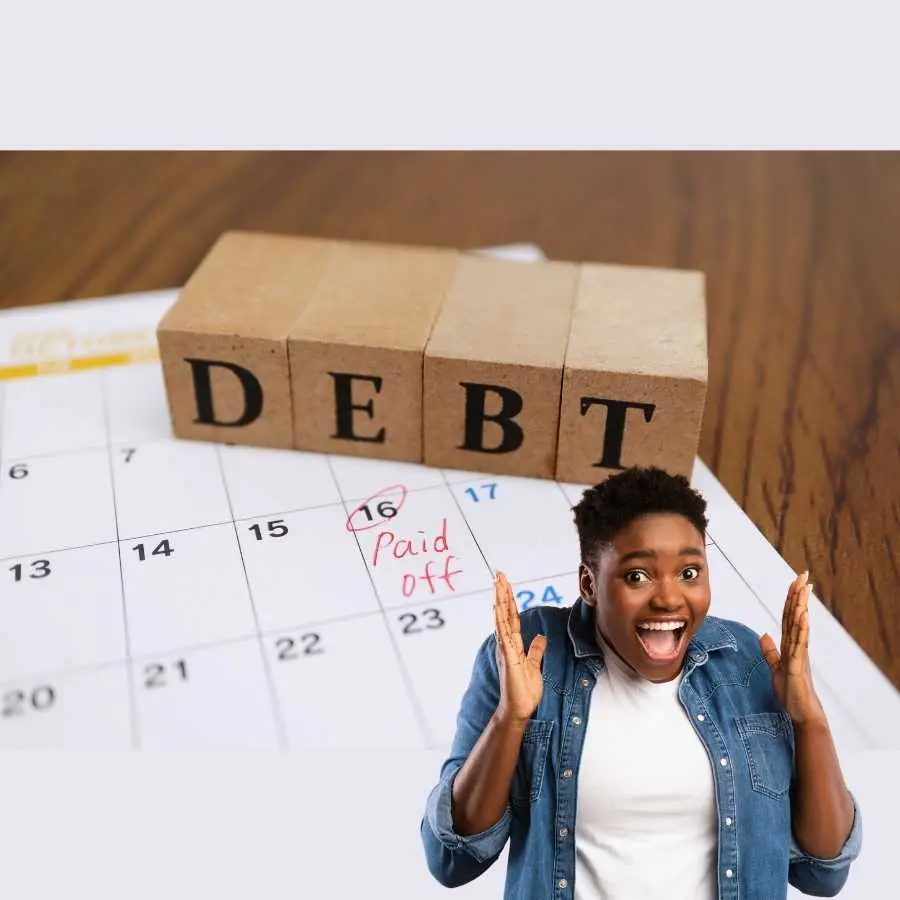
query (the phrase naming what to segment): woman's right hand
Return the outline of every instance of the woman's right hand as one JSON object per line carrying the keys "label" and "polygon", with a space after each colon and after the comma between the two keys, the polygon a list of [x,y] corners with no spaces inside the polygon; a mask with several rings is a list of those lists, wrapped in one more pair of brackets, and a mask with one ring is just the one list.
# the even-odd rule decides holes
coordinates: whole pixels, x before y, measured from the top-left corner
{"label": "woman's right hand", "polygon": [[537,709],[543,692],[541,665],[547,642],[546,635],[535,635],[527,652],[522,639],[519,615],[511,587],[505,575],[499,571],[495,581],[495,599],[494,606],[497,643],[497,657],[500,680],[500,701],[497,713],[499,719],[513,723],[523,723],[528,721]]}

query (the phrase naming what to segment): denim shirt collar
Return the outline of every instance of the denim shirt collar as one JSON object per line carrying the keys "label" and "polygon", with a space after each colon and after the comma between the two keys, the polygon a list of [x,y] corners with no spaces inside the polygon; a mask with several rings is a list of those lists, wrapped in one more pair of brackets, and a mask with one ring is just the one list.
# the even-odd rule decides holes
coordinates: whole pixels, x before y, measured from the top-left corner
{"label": "denim shirt collar", "polygon": [[[724,649],[738,650],[738,643],[734,634],[724,623],[717,619],[706,617],[691,639],[688,646],[688,655],[696,665],[701,665],[707,661],[710,653]],[[573,605],[569,614],[567,629],[570,641],[576,658],[602,658],[602,652],[596,642],[593,632],[594,615],[592,607],[580,597]]]}

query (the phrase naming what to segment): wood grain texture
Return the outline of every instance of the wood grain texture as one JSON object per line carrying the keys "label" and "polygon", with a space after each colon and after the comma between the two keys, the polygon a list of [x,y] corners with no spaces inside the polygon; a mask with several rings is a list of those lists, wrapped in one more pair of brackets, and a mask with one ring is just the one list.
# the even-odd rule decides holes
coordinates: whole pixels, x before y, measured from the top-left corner
{"label": "wood grain texture", "polygon": [[25,154],[0,155],[0,304],[10,306],[182,285],[221,231],[236,228],[468,248],[532,240],[553,258],[702,269],[708,277],[710,382],[700,455],[790,564],[810,571],[820,597],[898,688],[900,684],[900,244],[900,153],[531,153]]}

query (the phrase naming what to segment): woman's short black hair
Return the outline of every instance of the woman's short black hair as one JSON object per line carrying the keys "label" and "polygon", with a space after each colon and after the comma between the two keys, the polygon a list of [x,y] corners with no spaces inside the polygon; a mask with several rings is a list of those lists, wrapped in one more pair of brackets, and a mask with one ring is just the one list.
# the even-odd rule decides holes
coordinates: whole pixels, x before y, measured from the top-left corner
{"label": "woman's short black hair", "polygon": [[707,527],[706,500],[693,488],[686,477],[669,473],[657,467],[634,467],[619,472],[593,487],[585,490],[579,503],[573,507],[575,524],[578,532],[582,562],[595,565],[597,552],[612,541],[617,534],[634,520],[646,514],[659,513],[675,513],[686,517],[705,538]]}

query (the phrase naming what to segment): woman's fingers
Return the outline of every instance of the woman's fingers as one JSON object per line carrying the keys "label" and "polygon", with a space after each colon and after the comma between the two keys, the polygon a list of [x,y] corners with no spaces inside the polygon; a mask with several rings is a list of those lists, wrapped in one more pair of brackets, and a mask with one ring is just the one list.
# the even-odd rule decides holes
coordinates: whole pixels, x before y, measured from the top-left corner
{"label": "woman's fingers", "polygon": [[524,655],[518,618],[508,581],[503,573],[498,572],[495,582],[495,625],[498,637],[498,644],[504,656],[513,662],[519,661]]}
{"label": "woman's fingers", "polygon": [[498,642],[505,643],[508,637],[508,619],[506,593],[504,589],[502,573],[498,573],[495,579],[494,607],[495,627],[497,634]]}
{"label": "woman's fingers", "polygon": [[795,612],[798,600],[808,579],[808,572],[804,572],[791,582],[782,618],[782,634],[781,653],[782,657],[788,655],[792,645],[792,641]]}
{"label": "woman's fingers", "polygon": [[808,600],[813,586],[806,584],[795,607],[794,620],[794,626],[792,632],[791,658],[802,661],[803,655],[808,644]]}
{"label": "woman's fingers", "polygon": [[510,583],[504,573],[503,579],[506,595],[506,603],[511,633],[521,634],[521,625],[517,606]]}

